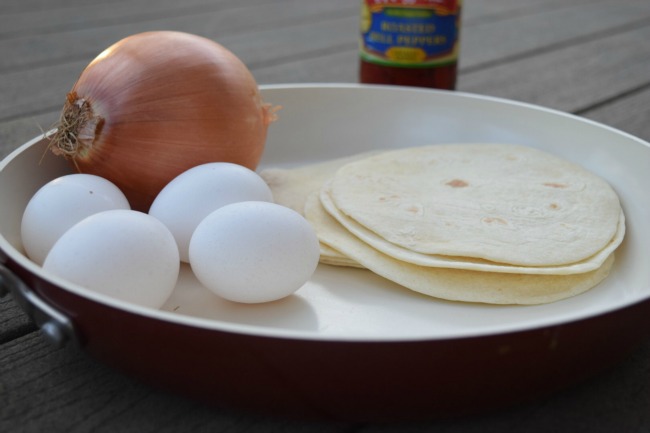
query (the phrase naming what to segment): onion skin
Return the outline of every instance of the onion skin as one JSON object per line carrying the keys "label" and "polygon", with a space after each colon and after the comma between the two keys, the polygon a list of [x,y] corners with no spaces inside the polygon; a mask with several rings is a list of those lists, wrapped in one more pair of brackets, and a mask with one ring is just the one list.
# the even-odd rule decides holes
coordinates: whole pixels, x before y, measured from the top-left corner
{"label": "onion skin", "polygon": [[127,197],[133,209],[146,212],[159,191],[176,176],[194,166],[209,162],[232,162],[255,170],[263,153],[268,126],[275,118],[274,109],[262,101],[257,84],[247,67],[232,53],[214,41],[186,33],[166,31],[158,31],[137,34],[121,40],[103,52],[87,66],[68,95],[56,133],[51,138],[50,149],[70,159],[77,171],[103,177],[115,183]]}

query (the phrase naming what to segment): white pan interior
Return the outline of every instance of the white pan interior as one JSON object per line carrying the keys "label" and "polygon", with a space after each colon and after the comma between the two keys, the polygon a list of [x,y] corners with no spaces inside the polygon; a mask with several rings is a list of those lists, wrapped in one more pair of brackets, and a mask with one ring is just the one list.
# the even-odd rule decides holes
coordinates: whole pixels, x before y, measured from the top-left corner
{"label": "white pan interior", "polygon": [[594,316],[618,309],[650,297],[650,269],[648,265],[650,238],[650,146],[641,140],[608,127],[555,111],[509,101],[454,92],[350,85],[262,86],[264,100],[281,107],[280,120],[271,126],[261,167],[291,166],[349,155],[367,150],[455,142],[495,142],[514,143],[537,147],[578,163],[609,181],[621,198],[628,230],[611,274],[602,284],[579,296],[550,304],[535,306],[500,306],[447,302],[417,294],[363,270],[320,265],[312,279],[292,296],[272,303],[253,305],[238,304],[221,300],[199,284],[187,264],[183,266],[176,290],[160,311],[143,308],[95,294],[45,273],[23,255],[20,239],[20,221],[24,208],[32,194],[47,181],[70,171],[66,162],[46,152],[45,143],[36,139],[14,152],[0,164],[0,246],[6,253],[29,269],[73,292],[135,313],[194,326],[277,337],[370,341],[435,339],[477,336],[541,327]]}

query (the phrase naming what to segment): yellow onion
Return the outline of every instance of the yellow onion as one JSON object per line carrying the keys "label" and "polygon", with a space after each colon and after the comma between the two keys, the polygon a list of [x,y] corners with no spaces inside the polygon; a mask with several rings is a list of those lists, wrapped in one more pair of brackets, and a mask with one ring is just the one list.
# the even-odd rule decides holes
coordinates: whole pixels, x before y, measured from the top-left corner
{"label": "yellow onion", "polygon": [[126,195],[133,209],[147,211],[154,198],[165,185],[183,171],[203,163],[220,161],[236,163],[255,170],[263,152],[268,126],[275,119],[274,108],[262,101],[255,79],[240,59],[218,43],[202,37],[181,32],[157,31],[137,34],[121,40],[104,51],[86,67],[68,95],[55,134],[51,136],[50,147],[53,152],[68,158],[79,172],[98,175],[115,183]]}

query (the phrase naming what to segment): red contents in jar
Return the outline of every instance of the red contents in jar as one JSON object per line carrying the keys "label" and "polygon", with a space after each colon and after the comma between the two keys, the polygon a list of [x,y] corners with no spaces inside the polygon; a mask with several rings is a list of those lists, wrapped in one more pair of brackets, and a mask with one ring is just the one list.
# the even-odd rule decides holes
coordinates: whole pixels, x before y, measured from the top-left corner
{"label": "red contents in jar", "polygon": [[371,63],[361,60],[360,65],[360,82],[368,84],[383,84],[424,87],[454,90],[456,85],[457,67],[456,63],[450,65],[428,68],[409,68],[385,66]]}

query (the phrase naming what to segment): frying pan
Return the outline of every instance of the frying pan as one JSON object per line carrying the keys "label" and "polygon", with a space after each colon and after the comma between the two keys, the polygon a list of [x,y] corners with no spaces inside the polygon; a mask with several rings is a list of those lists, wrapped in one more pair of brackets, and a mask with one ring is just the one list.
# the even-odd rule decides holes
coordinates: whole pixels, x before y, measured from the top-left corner
{"label": "frying pan", "polygon": [[597,374],[626,356],[648,337],[650,326],[650,270],[647,247],[650,243],[650,149],[648,143],[615,129],[561,112],[512,101],[458,92],[375,86],[314,84],[261,86],[264,100],[283,107],[279,121],[271,126],[261,167],[288,167],[372,150],[450,142],[491,142],[514,143],[540,148],[578,163],[608,180],[620,196],[629,228],[609,278],[583,295],[539,306],[502,306],[447,302],[408,291],[365,270],[320,265],[311,280],[290,297],[266,304],[243,305],[221,300],[201,286],[184,264],[175,292],[160,310],[145,308],[97,294],[49,274],[25,257],[20,240],[20,219],[31,194],[48,181],[71,171],[67,163],[46,151],[46,141],[38,137],[18,148],[0,164],[0,278],[2,291],[11,292],[51,340],[59,344],[73,344],[109,365],[152,385],[222,406],[292,417],[355,421],[376,421],[418,419],[476,413],[536,399]]}

